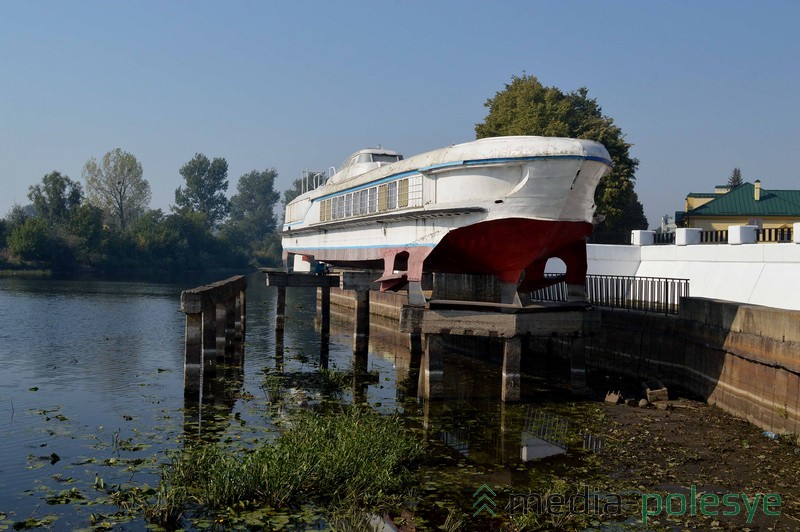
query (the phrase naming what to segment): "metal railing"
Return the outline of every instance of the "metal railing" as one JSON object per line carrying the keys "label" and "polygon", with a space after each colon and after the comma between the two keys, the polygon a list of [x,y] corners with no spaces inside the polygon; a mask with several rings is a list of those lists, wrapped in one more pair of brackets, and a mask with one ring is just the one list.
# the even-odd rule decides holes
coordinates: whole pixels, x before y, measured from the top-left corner
{"label": "metal railing", "polygon": [[789,227],[783,228],[772,228],[758,229],[758,242],[775,242],[784,243],[793,241],[793,228]]}
{"label": "metal railing", "polygon": [[709,230],[707,231],[702,231],[700,235],[700,239],[701,243],[728,243],[728,230]]}
{"label": "metal railing", "polygon": [[[680,298],[689,296],[689,279],[683,279],[603,275],[587,275],[586,284],[586,289],[589,302],[594,306],[672,314],[676,314],[679,309]],[[545,301],[567,301],[567,288],[566,283],[562,282],[537,290],[531,294],[531,299]]]}
{"label": "metal railing", "polygon": [[675,239],[676,233],[672,232],[665,232],[661,233],[654,233],[654,243],[659,245],[664,244],[675,244]]}
{"label": "metal railing", "polygon": [[[785,243],[793,241],[793,228],[789,227],[781,228],[766,228],[757,230],[757,241],[765,243]],[[728,243],[728,230],[705,230],[700,232],[700,243],[717,244],[723,244]],[[654,244],[658,245],[675,244],[675,233],[656,233],[654,236]]]}

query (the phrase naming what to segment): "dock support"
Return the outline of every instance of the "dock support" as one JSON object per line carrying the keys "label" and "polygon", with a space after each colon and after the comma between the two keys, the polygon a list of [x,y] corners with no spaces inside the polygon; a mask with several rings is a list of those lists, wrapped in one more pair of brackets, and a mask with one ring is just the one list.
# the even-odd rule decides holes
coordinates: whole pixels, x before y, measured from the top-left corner
{"label": "dock support", "polygon": [[276,318],[276,329],[280,329],[282,331],[284,329],[285,321],[286,293],[286,286],[285,285],[281,286],[277,286]]}
{"label": "dock support", "polygon": [[354,344],[354,352],[359,353],[365,353],[368,351],[369,337],[369,326],[370,322],[369,311],[369,290],[358,290],[356,293],[354,319],[355,317]]}
{"label": "dock support", "polygon": [[244,335],[246,277],[236,276],[225,280],[181,292],[181,310],[186,317],[184,387],[186,399],[191,402],[202,402],[204,390],[212,390],[209,381],[215,377],[217,372],[216,366],[218,361],[225,353],[226,347],[232,347],[234,352],[242,353],[240,342]]}
{"label": "dock support", "polygon": [[574,339],[570,351],[570,365],[571,393],[574,395],[585,395],[587,392],[586,373],[585,354],[585,339],[582,335]]}
{"label": "dock support", "polygon": [[194,313],[185,315],[185,351],[184,355],[185,361],[184,369],[185,395],[199,397],[203,374],[202,337],[202,323],[203,317],[202,313]]}
{"label": "dock support", "polygon": [[329,339],[330,333],[330,305],[331,297],[330,286],[322,286],[320,289],[320,323],[321,333],[323,340]]}
{"label": "dock support", "polygon": [[504,340],[501,398],[503,402],[516,402],[520,400],[521,370],[522,343],[520,336],[515,336]]}
{"label": "dock support", "polygon": [[425,349],[421,357],[420,366],[418,392],[420,397],[428,400],[442,398],[444,394],[444,380],[442,348],[441,344],[442,342],[441,337],[437,335],[426,335],[425,340]]}

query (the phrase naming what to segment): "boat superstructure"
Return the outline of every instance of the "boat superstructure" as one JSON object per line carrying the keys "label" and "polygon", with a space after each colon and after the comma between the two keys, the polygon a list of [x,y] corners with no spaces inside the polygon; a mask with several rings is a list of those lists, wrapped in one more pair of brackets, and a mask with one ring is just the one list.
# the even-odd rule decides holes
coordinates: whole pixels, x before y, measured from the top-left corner
{"label": "boat superstructure", "polygon": [[595,187],[611,166],[610,156],[601,144],[589,140],[527,136],[491,137],[446,147],[404,159],[398,152],[378,148],[362,150],[349,157],[337,171],[288,204],[281,236],[285,254],[300,254],[311,260],[338,266],[379,269],[382,290],[399,288],[409,284],[409,301],[418,303],[421,291],[417,290],[423,271],[483,274],[494,274],[500,281],[508,298],[544,285],[544,266],[549,258],[558,257],[565,262],[567,284],[583,287],[586,273],[586,239],[592,232]]}

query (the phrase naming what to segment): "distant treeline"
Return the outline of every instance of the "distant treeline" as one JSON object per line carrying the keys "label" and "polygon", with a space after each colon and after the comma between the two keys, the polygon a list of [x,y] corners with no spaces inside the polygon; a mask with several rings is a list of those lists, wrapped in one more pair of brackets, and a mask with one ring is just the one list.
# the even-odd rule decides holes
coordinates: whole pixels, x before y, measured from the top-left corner
{"label": "distant treeline", "polygon": [[277,266],[281,260],[280,240],[275,233],[277,221],[274,210],[282,196],[274,189],[277,170],[252,171],[239,178],[236,192],[230,199],[226,198],[228,165],[224,158],[210,158],[198,153],[178,171],[186,183],[175,191],[175,202],[168,213],[149,207],[151,196],[149,184],[143,177],[142,166],[132,154],[117,149],[107,152],[100,161],[89,159],[83,169],[82,184],[57,171],[45,175],[40,182],[29,187],[29,205],[14,205],[0,222],[0,269],[49,269],[55,271],[98,271],[103,272],[134,271],[188,271],[255,266]]}

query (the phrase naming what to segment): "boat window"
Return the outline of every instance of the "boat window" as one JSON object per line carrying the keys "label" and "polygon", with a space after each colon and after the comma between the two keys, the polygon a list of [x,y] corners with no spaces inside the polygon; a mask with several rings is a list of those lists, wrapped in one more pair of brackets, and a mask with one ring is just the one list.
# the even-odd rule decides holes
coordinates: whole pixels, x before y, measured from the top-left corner
{"label": "boat window", "polygon": [[338,219],[343,217],[344,198],[342,196],[334,197],[334,219]]}
{"label": "boat window", "polygon": [[345,202],[344,212],[344,216],[347,217],[352,216],[352,204],[353,194],[351,193],[345,195],[344,204]]}
{"label": "boat window", "polygon": [[407,207],[409,203],[409,179],[403,179],[399,181],[398,188],[398,208]]}
{"label": "boat window", "polygon": [[355,163],[367,163],[372,162],[372,158],[371,158],[370,154],[360,154],[357,159]]}
{"label": "boat window", "polygon": [[397,155],[381,154],[372,154],[372,162],[378,162],[391,163],[396,162],[402,158]]}
{"label": "boat window", "polygon": [[392,181],[387,184],[387,190],[388,198],[387,205],[389,210],[397,208],[398,202],[398,185],[397,181]]}
{"label": "boat window", "polygon": [[387,185],[386,184],[378,186],[378,211],[382,212],[387,210],[387,204],[388,206],[387,197]]}
{"label": "boat window", "polygon": [[373,213],[377,211],[377,187],[373,187],[368,190],[368,194],[369,212]]}

